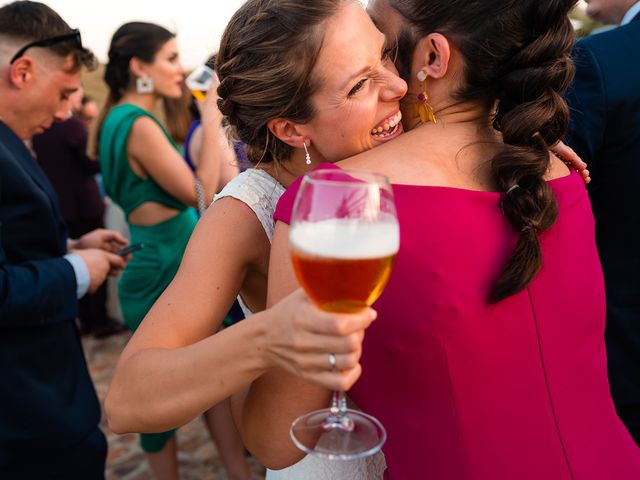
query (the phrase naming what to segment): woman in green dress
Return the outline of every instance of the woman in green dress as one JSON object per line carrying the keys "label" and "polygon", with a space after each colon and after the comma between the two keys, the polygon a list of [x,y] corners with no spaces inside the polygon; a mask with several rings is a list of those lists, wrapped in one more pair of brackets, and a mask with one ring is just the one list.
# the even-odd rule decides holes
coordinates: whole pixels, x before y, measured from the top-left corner
{"label": "woman in green dress", "polygon": [[[121,26],[113,36],[104,78],[109,88],[109,98],[100,118],[97,131],[97,152],[107,193],[123,209],[131,234],[131,243],[144,243],[144,248],[134,254],[118,284],[119,299],[125,323],[134,332],[148,311],[176,274],[186,246],[197,221],[196,179],[207,204],[211,201],[219,186],[221,164],[214,155],[202,158],[195,173],[188,167],[171,137],[152,113],[160,99],[177,99],[183,94],[184,72],[180,62],[175,36],[163,27],[149,23],[133,22]],[[241,480],[250,478],[242,445],[228,413],[228,406],[219,405],[204,414],[209,430],[225,437],[218,447],[231,478]],[[173,430],[162,433],[141,435],[141,444],[156,478],[177,478],[176,444]],[[203,115],[203,136],[219,137],[221,114]],[[209,100],[203,108],[215,108],[215,100]]]}

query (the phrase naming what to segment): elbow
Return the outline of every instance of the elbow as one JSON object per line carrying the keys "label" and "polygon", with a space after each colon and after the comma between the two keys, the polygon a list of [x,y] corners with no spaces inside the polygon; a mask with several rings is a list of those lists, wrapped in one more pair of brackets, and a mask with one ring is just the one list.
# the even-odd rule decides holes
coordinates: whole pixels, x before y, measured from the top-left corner
{"label": "elbow", "polygon": [[304,453],[296,449],[298,451],[293,451],[287,448],[283,448],[284,451],[276,452],[278,453],[272,451],[268,453],[264,451],[256,450],[247,447],[250,453],[263,465],[270,470],[276,471],[287,468],[295,464],[304,458]]}
{"label": "elbow", "polygon": [[282,470],[291,466],[295,464],[299,461],[304,457],[304,455],[295,460],[286,462],[278,461],[264,462],[263,465],[270,470],[275,471]]}
{"label": "elbow", "polygon": [[119,435],[129,433],[160,433],[177,427],[189,421],[178,421],[167,413],[167,405],[163,402],[146,402],[142,399],[136,400],[136,396],[128,395],[124,391],[120,391],[112,386],[106,396],[104,403],[105,416],[110,430]]}
{"label": "elbow", "polygon": [[298,462],[306,455],[294,445],[288,435],[283,441],[274,441],[273,437],[256,438],[255,436],[246,435],[246,431],[240,433],[246,448],[262,465],[271,470],[280,470],[288,467]]}
{"label": "elbow", "polygon": [[[249,391],[242,394],[237,394],[232,397],[232,412],[234,421],[245,446],[260,463],[271,470],[282,470],[300,461],[306,455],[293,444],[289,432],[291,421],[287,415],[283,418],[280,414],[270,415],[269,406],[265,406],[265,398],[253,390],[260,388],[255,384],[259,382],[254,383]],[[254,391],[253,396],[250,391]]]}
{"label": "elbow", "polygon": [[113,432],[119,435],[131,432],[131,429],[127,427],[126,415],[122,408],[123,402],[120,402],[113,398],[116,397],[110,388],[105,399],[104,404],[105,415],[107,420],[109,429]]}
{"label": "elbow", "polygon": [[120,390],[119,387],[112,384],[108,391],[104,401],[104,410],[106,419],[110,430],[119,435],[129,433],[135,433],[146,432],[148,427],[145,423],[145,409],[140,409],[132,396],[126,394],[126,391]]}

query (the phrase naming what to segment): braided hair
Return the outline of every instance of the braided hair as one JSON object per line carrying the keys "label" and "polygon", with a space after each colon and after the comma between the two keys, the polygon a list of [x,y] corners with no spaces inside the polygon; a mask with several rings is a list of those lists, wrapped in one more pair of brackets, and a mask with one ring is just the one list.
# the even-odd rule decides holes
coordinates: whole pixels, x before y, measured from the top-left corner
{"label": "braided hair", "polygon": [[488,300],[496,302],[522,290],[532,281],[542,265],[542,256],[538,235],[551,227],[556,221],[558,209],[556,200],[544,177],[550,167],[549,147],[561,140],[568,125],[568,108],[562,96],[573,79],[574,69],[570,54],[575,37],[568,15],[577,0],[429,0],[390,0],[391,6],[405,18],[408,28],[423,37],[433,32],[441,32],[458,48],[464,60],[464,82],[455,95],[460,101],[483,101],[488,111],[497,103],[498,109],[493,126],[502,133],[504,145],[491,161],[493,179],[499,191],[505,192],[502,203],[505,217],[520,237],[504,270],[492,287]]}

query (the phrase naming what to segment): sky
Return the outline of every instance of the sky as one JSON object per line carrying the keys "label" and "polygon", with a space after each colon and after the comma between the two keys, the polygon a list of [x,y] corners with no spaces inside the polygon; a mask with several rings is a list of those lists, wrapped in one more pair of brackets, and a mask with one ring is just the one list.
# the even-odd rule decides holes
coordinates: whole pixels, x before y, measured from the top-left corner
{"label": "sky", "polygon": [[[182,61],[184,67],[190,69],[206,61],[210,54],[217,50],[218,43],[226,25],[235,11],[243,4],[244,0],[63,0],[40,0],[55,10],[73,28],[80,28],[83,43],[91,49],[101,62],[106,61],[111,36],[120,25],[127,22],[137,20],[147,21],[159,24],[176,33]],[[10,2],[4,0],[0,0],[0,6]]]}

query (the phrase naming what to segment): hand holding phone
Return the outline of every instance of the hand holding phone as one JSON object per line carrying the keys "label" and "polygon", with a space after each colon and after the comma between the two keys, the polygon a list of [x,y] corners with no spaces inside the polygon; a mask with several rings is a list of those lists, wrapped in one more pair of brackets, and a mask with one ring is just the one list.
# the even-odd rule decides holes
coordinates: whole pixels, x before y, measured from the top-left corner
{"label": "hand holding phone", "polygon": [[144,248],[144,244],[142,243],[139,243],[135,244],[131,244],[126,246],[117,252],[116,251],[116,255],[123,257],[124,257],[129,254]]}

